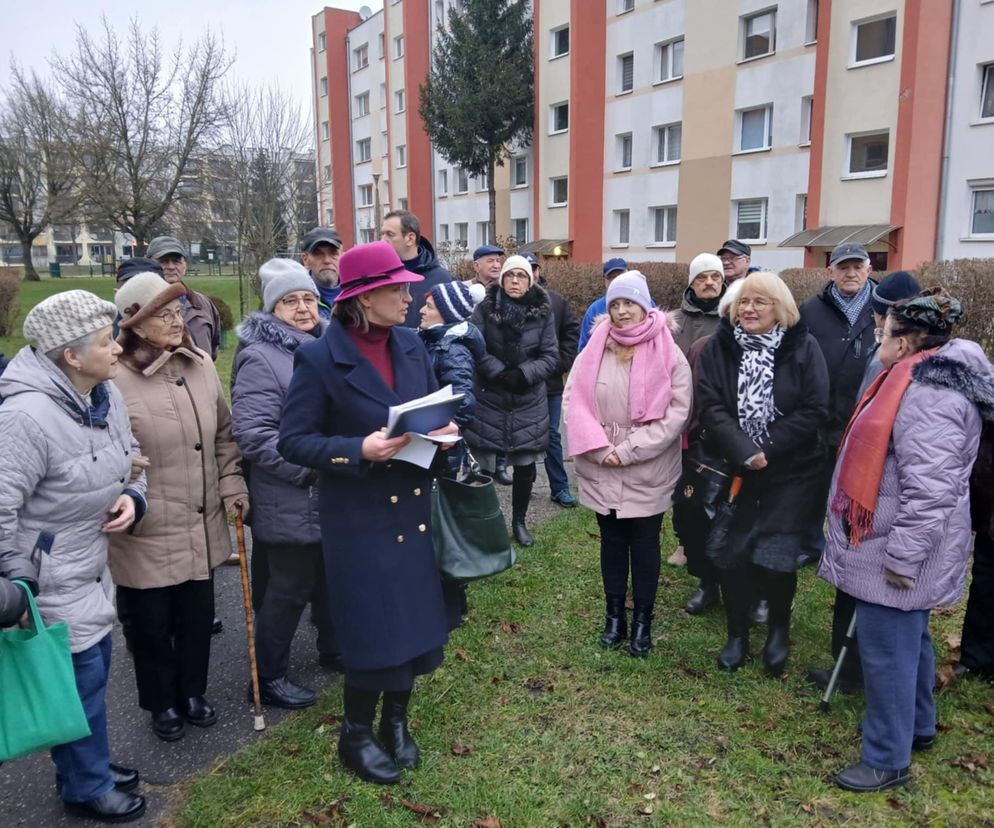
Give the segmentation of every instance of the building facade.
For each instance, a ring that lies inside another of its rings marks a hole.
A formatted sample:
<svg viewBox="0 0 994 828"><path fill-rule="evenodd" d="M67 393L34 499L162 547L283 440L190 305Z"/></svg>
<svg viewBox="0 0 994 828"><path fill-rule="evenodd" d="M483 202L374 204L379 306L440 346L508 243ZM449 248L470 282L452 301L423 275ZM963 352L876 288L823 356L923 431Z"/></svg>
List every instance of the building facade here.
<svg viewBox="0 0 994 828"><path fill-rule="evenodd" d="M515 237L540 253L593 262L617 255L635 260L685 261L733 236L752 244L754 262L764 267L821 266L833 246L844 239L865 243L878 269L908 268L936 257L994 257L994 18L993 0L583 0L534 0L535 108L532 146L514 148L496 176L498 238ZM431 241L465 251L489 241L487 182L473 180L431 148L417 114L418 89L427 72L435 33L458 0L385 0L384 9L366 16L327 7L312 19L320 212L350 242L376 238L377 217L397 206L415 211Z"/></svg>

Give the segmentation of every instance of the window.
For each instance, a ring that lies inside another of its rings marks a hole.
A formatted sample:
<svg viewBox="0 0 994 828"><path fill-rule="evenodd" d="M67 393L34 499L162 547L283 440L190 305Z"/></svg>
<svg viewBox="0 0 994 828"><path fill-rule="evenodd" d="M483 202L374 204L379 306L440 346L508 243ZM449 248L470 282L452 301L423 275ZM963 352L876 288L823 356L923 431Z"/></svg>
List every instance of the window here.
<svg viewBox="0 0 994 828"><path fill-rule="evenodd" d="M378 36L378 59L382 60L384 58L385 46L385 35L381 32Z"/></svg>
<svg viewBox="0 0 994 828"><path fill-rule="evenodd" d="M682 136L682 127L680 123L654 127L655 137L654 141L655 149L654 164L660 164L676 163L681 159Z"/></svg>
<svg viewBox="0 0 994 828"><path fill-rule="evenodd" d="M489 176L487 172L485 172L475 177L476 185L476 192L489 192Z"/></svg>
<svg viewBox="0 0 994 828"><path fill-rule="evenodd" d="M795 232L800 232L807 229L807 194L798 194L796 199L795 214Z"/></svg>
<svg viewBox="0 0 994 828"><path fill-rule="evenodd" d="M551 106L550 121L550 134L555 134L567 131L569 126L569 102L562 102Z"/></svg>
<svg viewBox="0 0 994 828"><path fill-rule="evenodd" d="M318 34L318 49L320 53L326 51L326 33L322 32Z"/></svg>
<svg viewBox="0 0 994 828"><path fill-rule="evenodd" d="M619 80L619 94L631 91L633 89L634 67L634 57L632 53L619 56L618 60Z"/></svg>
<svg viewBox="0 0 994 828"><path fill-rule="evenodd" d="M449 224L440 224L439 227L439 240L444 243L449 242Z"/></svg>
<svg viewBox="0 0 994 828"><path fill-rule="evenodd" d="M634 9L635 4L635 0L618 0L618 15L630 12Z"/></svg>
<svg viewBox="0 0 994 828"><path fill-rule="evenodd" d="M407 166L406 145L399 145L396 147L397 159L397 166L402 168Z"/></svg>
<svg viewBox="0 0 994 828"><path fill-rule="evenodd" d="M656 49L657 73L656 71L656 82L665 82L683 77L684 49L684 39L680 38L666 43L657 44Z"/></svg>
<svg viewBox="0 0 994 828"><path fill-rule="evenodd" d="M980 115L981 118L994 118L994 64L988 64L982 68L981 110Z"/></svg>
<svg viewBox="0 0 994 828"><path fill-rule="evenodd" d="M358 190L360 207L368 207L373 205L373 184L365 184L359 186Z"/></svg>
<svg viewBox="0 0 994 828"><path fill-rule="evenodd" d="M735 202L735 226L732 235L737 239L753 243L765 243L766 239L767 209L767 199L753 199Z"/></svg>
<svg viewBox="0 0 994 828"><path fill-rule="evenodd" d="M807 0L807 10L805 30L805 44L811 44L817 42L818 30L818 22L819 0Z"/></svg>
<svg viewBox="0 0 994 828"><path fill-rule="evenodd" d="M772 145L772 104L752 109L742 110L739 114L739 144L736 151L743 152L769 149Z"/></svg>
<svg viewBox="0 0 994 828"><path fill-rule="evenodd" d="M404 56L404 35L399 35L393 39L393 49L394 59L398 59Z"/></svg>
<svg viewBox="0 0 994 828"><path fill-rule="evenodd" d="M455 232L455 239L457 243L467 247L468 241L468 222L459 222L454 224Z"/></svg>
<svg viewBox="0 0 994 828"><path fill-rule="evenodd" d="M327 165L324 165L322 170L323 176L323 181L330 182L332 175L331 168L331 164Z"/></svg>
<svg viewBox="0 0 994 828"><path fill-rule="evenodd" d="M448 192L448 170L440 170L438 174L438 194L441 196L447 196Z"/></svg>
<svg viewBox="0 0 994 828"><path fill-rule="evenodd" d="M895 54L896 36L896 14L891 14L887 16L854 23L854 34L850 66L856 66L874 63L892 59Z"/></svg>
<svg viewBox="0 0 994 828"><path fill-rule="evenodd" d="M848 177L880 177L886 175L888 163L889 147L889 131L852 135L848 136L849 150Z"/></svg>
<svg viewBox="0 0 994 828"><path fill-rule="evenodd" d="M551 58L557 58L568 54L570 46L570 27L567 25L551 31L551 47L550 45Z"/></svg>
<svg viewBox="0 0 994 828"><path fill-rule="evenodd" d="M461 167L457 167L455 170L455 192L458 194L467 193L469 188L468 183L468 176L465 170Z"/></svg>
<svg viewBox="0 0 994 828"><path fill-rule="evenodd" d="M485 245L490 243L490 232L489 234L490 226L489 221L481 221L477 223L477 241L478 245Z"/></svg>
<svg viewBox="0 0 994 828"><path fill-rule="evenodd" d="M362 44L362 45L353 50L353 66L356 71L366 68L368 65L368 44Z"/></svg>
<svg viewBox="0 0 994 828"><path fill-rule="evenodd" d="M380 110L385 109L387 104L387 92L385 83L381 83L379 87L380 93Z"/></svg>
<svg viewBox="0 0 994 828"><path fill-rule="evenodd" d="M616 234L617 245L628 245L630 232L630 211L627 209L614 211L614 220L617 236Z"/></svg>
<svg viewBox="0 0 994 828"><path fill-rule="evenodd" d="M355 106L355 117L357 118L369 115L370 107L369 92L365 92L355 96L354 100Z"/></svg>
<svg viewBox="0 0 994 828"><path fill-rule="evenodd" d="M435 17L438 22L438 25L443 25L445 18L445 11L444 0L435 0L434 6L435 10Z"/></svg>
<svg viewBox="0 0 994 828"><path fill-rule="evenodd" d="M972 207L971 236L986 235L994 235L994 189L974 189L972 195Z"/></svg>
<svg viewBox="0 0 994 828"><path fill-rule="evenodd" d="M676 242L677 206L652 207L653 229L653 244L664 245L670 245Z"/></svg>
<svg viewBox="0 0 994 828"><path fill-rule="evenodd" d="M402 210L408 210L408 197L403 197L398 199L398 208Z"/></svg>
<svg viewBox="0 0 994 828"><path fill-rule="evenodd" d="M323 121L321 125L322 139L324 141L328 141L330 138L330 126L328 121Z"/></svg>
<svg viewBox="0 0 994 828"><path fill-rule="evenodd" d="M743 18L743 60L771 54L775 51L775 28L776 12L774 8L766 11Z"/></svg>
<svg viewBox="0 0 994 828"><path fill-rule="evenodd" d="M528 219L526 218L512 219L513 235L520 245L527 242L528 236Z"/></svg>
<svg viewBox="0 0 994 828"><path fill-rule="evenodd" d="M325 215L325 220L326 226L332 226L334 223L334 214L332 208L326 208Z"/></svg>
<svg viewBox="0 0 994 828"><path fill-rule="evenodd" d="M357 141L356 144L356 154L357 162L360 163L371 161L371 138L365 138Z"/></svg>
<svg viewBox="0 0 994 828"><path fill-rule="evenodd" d="M632 133L620 134L616 136L617 150L617 161L619 170L630 170L632 166Z"/></svg>
<svg viewBox="0 0 994 828"><path fill-rule="evenodd" d="M801 117L799 143L802 147L811 144L811 134L813 103L813 96L804 96L801 100Z"/></svg>
<svg viewBox="0 0 994 828"><path fill-rule="evenodd" d="M322 77L319 82L320 94L322 97L326 97L328 94L328 81L327 77Z"/></svg>
<svg viewBox="0 0 994 828"><path fill-rule="evenodd" d="M385 130L381 132L381 157L386 158L389 154L389 141L388 132Z"/></svg>
<svg viewBox="0 0 994 828"><path fill-rule="evenodd" d="M528 181L527 176L527 157L523 156L518 156L513 159L512 164L512 186L515 187L527 186Z"/></svg>
<svg viewBox="0 0 994 828"><path fill-rule="evenodd" d="M376 240L376 228L360 228L360 243L370 243Z"/></svg>
<svg viewBox="0 0 994 828"><path fill-rule="evenodd" d="M560 177L550 178L550 206L563 206L567 204L568 200L568 177Z"/></svg>
<svg viewBox="0 0 994 828"><path fill-rule="evenodd" d="M394 94L395 102L395 113L401 113L405 111L406 107L406 101L405 90L401 89L396 91Z"/></svg>

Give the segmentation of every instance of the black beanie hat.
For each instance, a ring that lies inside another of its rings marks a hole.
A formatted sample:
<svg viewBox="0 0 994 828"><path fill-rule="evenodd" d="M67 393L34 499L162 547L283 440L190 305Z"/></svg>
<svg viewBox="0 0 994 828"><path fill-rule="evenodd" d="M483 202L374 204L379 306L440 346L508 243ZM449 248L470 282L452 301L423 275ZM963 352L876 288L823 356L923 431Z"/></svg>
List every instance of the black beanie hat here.
<svg viewBox="0 0 994 828"><path fill-rule="evenodd" d="M872 292L871 304L874 312L885 317L889 309L895 302L917 296L921 291L921 287L917 280L909 273L905 271L895 271L880 281Z"/></svg>

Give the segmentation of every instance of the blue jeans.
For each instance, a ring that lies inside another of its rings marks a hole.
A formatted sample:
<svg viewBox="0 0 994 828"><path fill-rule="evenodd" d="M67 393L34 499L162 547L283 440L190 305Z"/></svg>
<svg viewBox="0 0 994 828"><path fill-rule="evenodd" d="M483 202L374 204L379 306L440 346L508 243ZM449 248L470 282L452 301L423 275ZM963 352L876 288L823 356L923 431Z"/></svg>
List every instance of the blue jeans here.
<svg viewBox="0 0 994 828"><path fill-rule="evenodd" d="M545 468L549 481L551 494L554 496L569 491L569 481L565 467L563 457L561 437L559 428L562 412L562 394L548 396L549 424L549 435L548 446L545 457Z"/></svg>
<svg viewBox="0 0 994 828"><path fill-rule="evenodd" d="M856 599L856 606L859 649L863 670L866 705L863 723L862 746L862 761L871 767L886 770L904 769L910 765L912 741L914 736L935 736L936 716L933 694L934 672L934 652L929 630L929 610L904 611Z"/></svg>
<svg viewBox="0 0 994 828"><path fill-rule="evenodd" d="M111 660L112 637L109 633L101 641L87 649L72 655L75 678L81 702L91 730L91 736L51 748L51 755L62 782L62 799L67 802L84 802L109 792L114 786L109 769L110 753L107 729L106 690Z"/></svg>

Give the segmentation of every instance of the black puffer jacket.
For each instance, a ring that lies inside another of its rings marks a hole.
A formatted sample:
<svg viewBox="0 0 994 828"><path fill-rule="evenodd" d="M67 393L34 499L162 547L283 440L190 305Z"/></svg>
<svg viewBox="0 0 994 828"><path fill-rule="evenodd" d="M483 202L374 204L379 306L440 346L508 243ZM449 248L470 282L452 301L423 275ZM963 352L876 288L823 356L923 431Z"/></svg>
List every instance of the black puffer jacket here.
<svg viewBox="0 0 994 828"><path fill-rule="evenodd" d="M855 407L866 364L875 344L874 332L875 326L871 304L867 303L855 325L850 326L848 319L831 297L832 282L828 282L819 294L806 300L800 307L801 318L820 347L828 370L830 385L830 396L828 420L826 424L826 448L833 455Z"/></svg>
<svg viewBox="0 0 994 828"><path fill-rule="evenodd" d="M403 261L404 267L409 271L424 277L423 281L409 284L412 300L407 312L404 325L411 328L418 328L420 323L420 311L425 302L425 298L430 290L437 285L455 280L453 275L439 263L433 247L426 237L419 238L417 256L412 259Z"/></svg>
<svg viewBox="0 0 994 828"><path fill-rule="evenodd" d="M769 437L762 448L769 464L761 471L745 471L736 523L752 524L761 533L798 532L807 526L819 492L819 458L823 452L821 444L829 397L829 381L825 361L817 344L802 321L786 331L774 360L774 400L779 415L769 426ZM761 450L739 426L737 397L738 375L742 354L728 319L723 317L715 334L704 347L696 364L695 404L707 449L739 466Z"/></svg>
<svg viewBox="0 0 994 828"><path fill-rule="evenodd" d="M474 387L477 363L483 356L485 349L483 338L478 328L470 322L461 322L419 330L419 334L430 355L439 387L452 386L453 394L465 394L454 419L460 428L465 429L474 418L476 406Z"/></svg>
<svg viewBox="0 0 994 828"><path fill-rule="evenodd" d="M542 452L547 447L549 422L546 382L555 372L560 357L554 319L548 293L536 284L519 301L510 300L499 285L491 285L485 298L475 309L472 319L483 335L487 350L477 364L476 391L477 405L476 418L466 431L465 438L470 447L491 451L514 452Z"/></svg>
<svg viewBox="0 0 994 828"><path fill-rule="evenodd" d="M562 395L564 390L564 376L571 368L576 357L580 330L580 324L571 310L567 301L561 294L548 288L544 279L540 279L540 284L548 294L556 327L559 351L559 357L554 374L546 381L548 396Z"/></svg>

